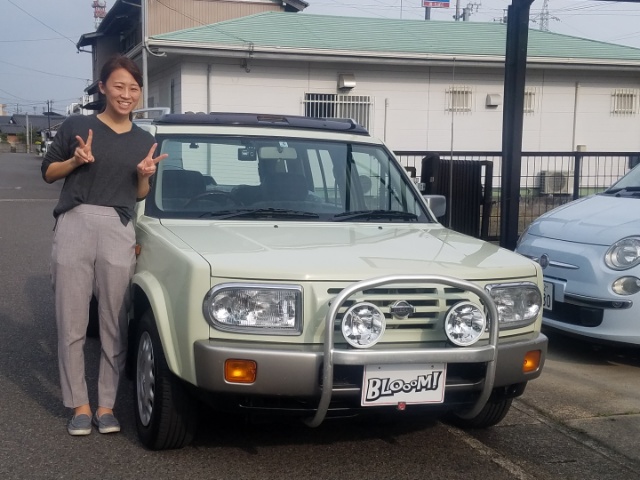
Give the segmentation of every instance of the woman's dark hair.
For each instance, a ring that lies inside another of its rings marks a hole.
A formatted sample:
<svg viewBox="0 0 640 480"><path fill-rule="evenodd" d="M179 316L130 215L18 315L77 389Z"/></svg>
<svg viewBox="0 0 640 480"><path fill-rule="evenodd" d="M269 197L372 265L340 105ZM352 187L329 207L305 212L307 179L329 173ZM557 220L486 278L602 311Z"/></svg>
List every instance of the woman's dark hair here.
<svg viewBox="0 0 640 480"><path fill-rule="evenodd" d="M114 55L108 59L101 69L100 78L101 83L105 85L109 77L114 71L121 68L129 72L140 87L143 87L143 77L139 67L134 61L127 57L122 55Z"/></svg>

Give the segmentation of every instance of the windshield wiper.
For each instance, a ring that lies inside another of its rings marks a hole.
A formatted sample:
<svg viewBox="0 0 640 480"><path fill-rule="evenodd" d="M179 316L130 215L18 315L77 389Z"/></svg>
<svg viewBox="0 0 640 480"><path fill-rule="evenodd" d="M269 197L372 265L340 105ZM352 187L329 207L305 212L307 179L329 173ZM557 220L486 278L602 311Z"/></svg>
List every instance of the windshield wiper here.
<svg viewBox="0 0 640 480"><path fill-rule="evenodd" d="M640 192L640 186L627 186L629 187L625 187L609 189L602 193L609 194L619 194L628 193L626 192L633 194L639 192Z"/></svg>
<svg viewBox="0 0 640 480"><path fill-rule="evenodd" d="M368 220L381 219L399 219L412 221L416 221L419 217L417 215L412 213L392 210L363 210L359 211L349 211L334 215L333 220L336 221L346 221L356 219Z"/></svg>
<svg viewBox="0 0 640 480"><path fill-rule="evenodd" d="M202 218L208 217L213 218L224 219L235 218L285 218L296 219L319 218L318 214L310 212L283 209L267 208L261 208L259 209L248 209L228 210L207 212L199 216Z"/></svg>

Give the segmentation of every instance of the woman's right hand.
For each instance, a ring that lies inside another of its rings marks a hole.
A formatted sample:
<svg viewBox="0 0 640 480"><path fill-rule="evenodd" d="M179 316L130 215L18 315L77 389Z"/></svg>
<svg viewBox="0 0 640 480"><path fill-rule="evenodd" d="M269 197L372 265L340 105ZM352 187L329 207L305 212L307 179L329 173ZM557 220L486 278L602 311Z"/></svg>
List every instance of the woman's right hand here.
<svg viewBox="0 0 640 480"><path fill-rule="evenodd" d="M94 157L93 157L91 148L92 144L93 133L91 129L89 129L88 137L86 142L79 136L75 137L78 142L78 146L75 150L74 155L74 160L77 167L81 166L85 164L94 162Z"/></svg>

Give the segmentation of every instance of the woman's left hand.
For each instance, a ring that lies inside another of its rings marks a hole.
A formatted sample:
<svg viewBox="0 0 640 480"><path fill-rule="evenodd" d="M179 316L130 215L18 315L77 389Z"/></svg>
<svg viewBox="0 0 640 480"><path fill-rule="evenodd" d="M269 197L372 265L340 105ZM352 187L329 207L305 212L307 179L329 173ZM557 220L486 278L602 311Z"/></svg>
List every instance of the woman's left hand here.
<svg viewBox="0 0 640 480"><path fill-rule="evenodd" d="M137 166L137 170L139 178L148 178L156 172L156 166L158 162L168 157L168 154L162 154L155 158L152 157L157 147L157 142L151 148L148 154Z"/></svg>

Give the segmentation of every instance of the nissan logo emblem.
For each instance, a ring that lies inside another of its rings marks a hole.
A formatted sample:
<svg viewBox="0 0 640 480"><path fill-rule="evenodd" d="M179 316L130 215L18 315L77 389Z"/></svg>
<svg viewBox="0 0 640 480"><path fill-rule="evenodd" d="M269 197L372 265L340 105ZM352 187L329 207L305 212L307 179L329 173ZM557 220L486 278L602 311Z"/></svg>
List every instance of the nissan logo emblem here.
<svg viewBox="0 0 640 480"><path fill-rule="evenodd" d="M415 308L408 302L403 300L400 300L393 303L390 307L390 312L394 317L402 319L406 318L410 315L415 312Z"/></svg>

